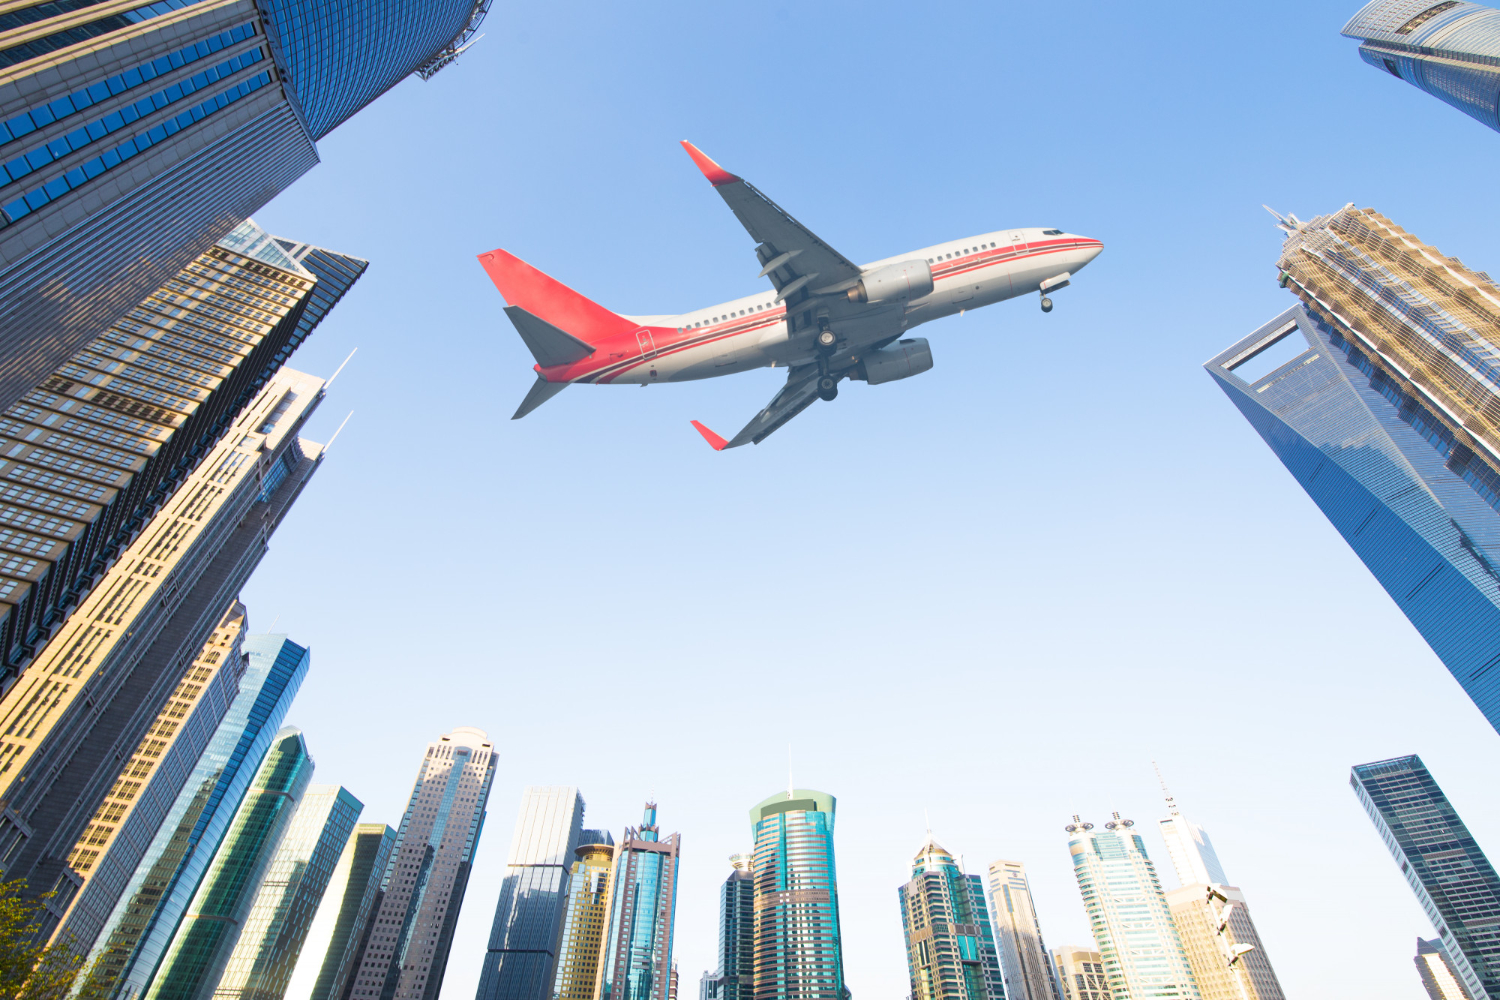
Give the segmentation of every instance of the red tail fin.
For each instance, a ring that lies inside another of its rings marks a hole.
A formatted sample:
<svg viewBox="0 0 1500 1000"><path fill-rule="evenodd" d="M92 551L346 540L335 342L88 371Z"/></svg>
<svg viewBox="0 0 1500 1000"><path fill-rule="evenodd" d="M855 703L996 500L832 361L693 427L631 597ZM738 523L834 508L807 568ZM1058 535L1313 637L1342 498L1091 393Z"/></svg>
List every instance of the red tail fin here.
<svg viewBox="0 0 1500 1000"><path fill-rule="evenodd" d="M560 329L591 344L596 344L613 336L629 336L638 328L637 324L604 308L504 250L498 249L478 256L480 262L508 304L520 307Z"/></svg>

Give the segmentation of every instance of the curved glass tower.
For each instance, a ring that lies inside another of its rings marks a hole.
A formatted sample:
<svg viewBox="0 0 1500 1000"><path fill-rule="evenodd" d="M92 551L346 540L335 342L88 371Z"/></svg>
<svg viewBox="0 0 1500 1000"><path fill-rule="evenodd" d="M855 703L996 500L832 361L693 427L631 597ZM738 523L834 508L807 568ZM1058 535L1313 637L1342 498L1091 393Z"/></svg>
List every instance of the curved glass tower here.
<svg viewBox="0 0 1500 1000"><path fill-rule="evenodd" d="M1343 29L1344 36L1361 39L1360 55L1368 64L1420 88L1500 132L1500 11L1460 0L1373 0L1358 12Z"/></svg>
<svg viewBox="0 0 1500 1000"><path fill-rule="evenodd" d="M749 811L755 846L753 868L755 886L754 919L754 1000L848 1000L843 977L841 938L833 839L836 801L830 794L806 789L790 789L766 799Z"/></svg>
<svg viewBox="0 0 1500 1000"><path fill-rule="evenodd" d="M264 0L262 7L267 23L267 34L278 57L277 62L286 69L312 137L318 140L407 76L439 60L484 12L488 0Z"/></svg>
<svg viewBox="0 0 1500 1000"><path fill-rule="evenodd" d="M155 1000L207 1000L223 972L251 910L259 886L296 813L315 768L300 730L290 726L281 729L259 770L184 919L146 996Z"/></svg>

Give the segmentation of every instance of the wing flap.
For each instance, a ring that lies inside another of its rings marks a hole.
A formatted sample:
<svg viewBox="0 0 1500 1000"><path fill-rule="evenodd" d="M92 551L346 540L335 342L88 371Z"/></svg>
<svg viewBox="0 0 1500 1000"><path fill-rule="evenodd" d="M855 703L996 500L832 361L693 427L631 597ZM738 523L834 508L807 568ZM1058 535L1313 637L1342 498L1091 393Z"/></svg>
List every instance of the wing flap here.
<svg viewBox="0 0 1500 1000"><path fill-rule="evenodd" d="M818 399L816 385L818 372L815 365L803 365L789 370L787 382L766 407L761 411L733 438L724 447L733 448L749 443L758 444L799 414Z"/></svg>

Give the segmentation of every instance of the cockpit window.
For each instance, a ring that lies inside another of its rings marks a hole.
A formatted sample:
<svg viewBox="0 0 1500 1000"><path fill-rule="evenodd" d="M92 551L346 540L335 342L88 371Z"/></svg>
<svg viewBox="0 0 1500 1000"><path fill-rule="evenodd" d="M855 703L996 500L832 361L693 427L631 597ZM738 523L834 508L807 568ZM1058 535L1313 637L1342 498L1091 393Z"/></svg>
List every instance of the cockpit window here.
<svg viewBox="0 0 1500 1000"><path fill-rule="evenodd" d="M1042 235L1052 236L1061 235L1063 234L1061 230L1053 229L1043 230Z"/></svg>

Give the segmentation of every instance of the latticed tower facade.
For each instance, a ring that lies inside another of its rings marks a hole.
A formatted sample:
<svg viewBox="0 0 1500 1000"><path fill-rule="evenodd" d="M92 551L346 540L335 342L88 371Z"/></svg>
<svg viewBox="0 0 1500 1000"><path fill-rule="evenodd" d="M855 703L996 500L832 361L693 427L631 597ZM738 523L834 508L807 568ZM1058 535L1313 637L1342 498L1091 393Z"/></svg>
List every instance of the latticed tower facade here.
<svg viewBox="0 0 1500 1000"><path fill-rule="evenodd" d="M929 837L912 861L912 879L898 889L912 997L916 1000L1006 1000L994 937L984 901L983 884L978 876L965 875L951 854Z"/></svg>
<svg viewBox="0 0 1500 1000"><path fill-rule="evenodd" d="M1304 222L1290 215L1280 223L1287 236L1278 264L1280 280L1301 302L1206 363L1205 368L1310 495L1492 724L1500 729L1500 343L1500 287L1486 274L1445 256L1374 210L1350 207ZM1247 376L1262 353L1288 343L1301 352L1263 375Z"/></svg>
<svg viewBox="0 0 1500 1000"><path fill-rule="evenodd" d="M1001 859L992 863L988 870L990 905L994 920L995 936L1007 1000L1059 1000L1054 970L1050 961L1034 906L1024 865L1020 862Z"/></svg>
<svg viewBox="0 0 1500 1000"><path fill-rule="evenodd" d="M750 811L755 846L753 863L755 920L754 935L754 1000L845 1000L836 870L834 853L835 797L808 789L791 789L764 800Z"/></svg>

